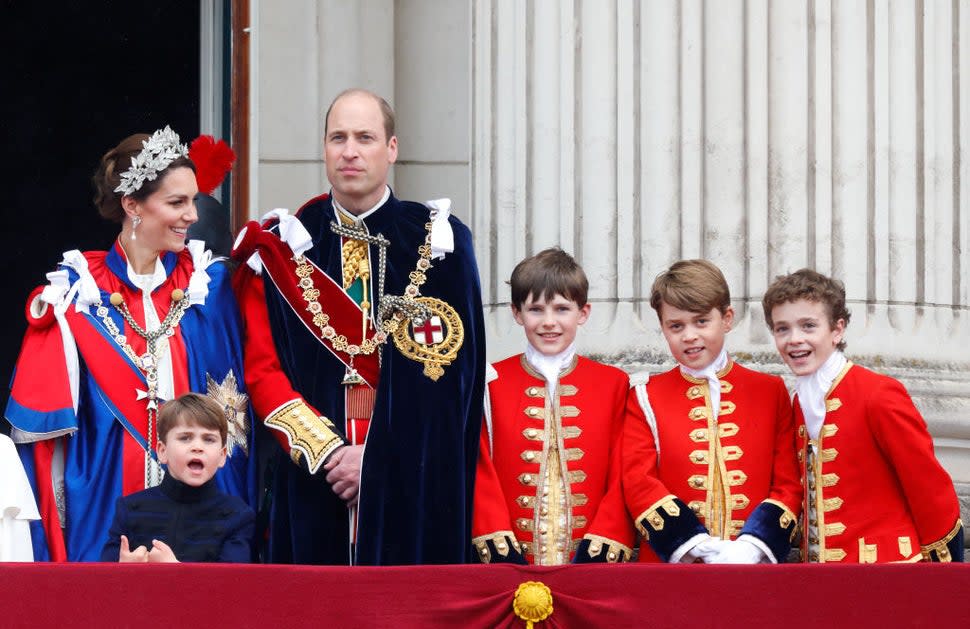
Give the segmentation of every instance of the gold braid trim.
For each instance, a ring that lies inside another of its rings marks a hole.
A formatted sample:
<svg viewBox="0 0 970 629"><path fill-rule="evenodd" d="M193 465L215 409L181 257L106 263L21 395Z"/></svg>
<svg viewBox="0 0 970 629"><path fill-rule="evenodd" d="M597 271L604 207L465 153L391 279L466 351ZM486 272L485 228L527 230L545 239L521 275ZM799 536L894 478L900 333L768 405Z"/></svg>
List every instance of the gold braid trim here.
<svg viewBox="0 0 970 629"><path fill-rule="evenodd" d="M921 552L922 556L925 561L932 561L933 557L933 553L935 553L940 562L944 563L953 561L948 546L949 542L953 540L956 535L962 533L963 527L963 522L959 517L949 533L941 539L928 545L921 546Z"/></svg>
<svg viewBox="0 0 970 629"><path fill-rule="evenodd" d="M497 552L503 557L508 557L510 547L514 548L517 552L522 552L520 545L512 531L508 530L504 531L498 531L473 538L471 543L475 546L480 561L486 564L491 562L491 552L487 544L490 540L495 547Z"/></svg>
<svg viewBox="0 0 970 629"><path fill-rule="evenodd" d="M790 524L795 523L797 524L797 519L793 511L788 508L785 504L777 500L768 498L761 502L774 505L782 509L782 513L779 517L779 525L782 530L787 530ZM791 530L789 542L793 541L796 533L797 526Z"/></svg>
<svg viewBox="0 0 970 629"><path fill-rule="evenodd" d="M345 442L336 431L332 422L324 416L318 416L303 400L295 400L281 407L281 408L265 419L265 425L285 433L292 449L291 458L297 463L301 455L307 459L307 465L311 474L317 471L329 455Z"/></svg>
<svg viewBox="0 0 970 629"><path fill-rule="evenodd" d="M595 557L599 556L601 552L606 552L607 563L625 562L631 559L633 553L633 549L615 540L601 536L588 533L584 535L583 539L591 541L588 550L590 557Z"/></svg>
<svg viewBox="0 0 970 629"><path fill-rule="evenodd" d="M344 290L347 290L359 276L360 262L367 259L367 243L358 240L348 239L342 244L342 255L344 259L342 272L343 286Z"/></svg>
<svg viewBox="0 0 970 629"><path fill-rule="evenodd" d="M636 527L641 534L645 539L649 540L649 533L643 523L646 520L654 530L659 531L663 529L664 523L664 519L660 512L661 507L669 515L673 517L679 516L680 511L675 501L677 497L670 493L659 500L645 510L634 519Z"/></svg>

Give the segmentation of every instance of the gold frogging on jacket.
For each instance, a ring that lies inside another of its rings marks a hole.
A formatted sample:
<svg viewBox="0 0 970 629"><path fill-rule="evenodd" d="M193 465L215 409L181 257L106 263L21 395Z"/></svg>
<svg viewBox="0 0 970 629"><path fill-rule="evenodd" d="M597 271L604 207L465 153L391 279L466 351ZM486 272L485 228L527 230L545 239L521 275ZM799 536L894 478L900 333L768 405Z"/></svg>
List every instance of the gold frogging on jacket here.
<svg viewBox="0 0 970 629"><path fill-rule="evenodd" d="M464 337L463 325L457 311L447 303L437 298L421 296L414 300L426 307L430 314L427 319L413 319L411 325L401 326L393 333L394 344L405 357L424 364L423 374L436 382L443 374L444 368L454 361L463 343ZM423 337L425 342L417 341L419 333ZM437 340L436 332L441 332L441 341Z"/></svg>

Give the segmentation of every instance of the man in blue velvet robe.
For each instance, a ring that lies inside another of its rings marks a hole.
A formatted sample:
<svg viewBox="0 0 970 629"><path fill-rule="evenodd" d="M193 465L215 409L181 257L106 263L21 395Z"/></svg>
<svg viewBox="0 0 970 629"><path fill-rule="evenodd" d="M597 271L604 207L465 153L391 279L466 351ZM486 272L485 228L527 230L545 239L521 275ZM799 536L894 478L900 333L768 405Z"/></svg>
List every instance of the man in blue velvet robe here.
<svg viewBox="0 0 970 629"><path fill-rule="evenodd" d="M244 318L247 380L254 409L283 445L272 470L269 561L287 563L391 565L468 562L471 512L485 372L484 327L478 274L469 229L450 214L447 200L423 204L396 200L387 184L388 170L397 157L393 112L382 98L362 90L348 90L337 97L328 111L324 143L327 173L333 193L310 200L293 216L276 210L262 226L250 223L238 239L233 256L247 263L236 278Z"/></svg>

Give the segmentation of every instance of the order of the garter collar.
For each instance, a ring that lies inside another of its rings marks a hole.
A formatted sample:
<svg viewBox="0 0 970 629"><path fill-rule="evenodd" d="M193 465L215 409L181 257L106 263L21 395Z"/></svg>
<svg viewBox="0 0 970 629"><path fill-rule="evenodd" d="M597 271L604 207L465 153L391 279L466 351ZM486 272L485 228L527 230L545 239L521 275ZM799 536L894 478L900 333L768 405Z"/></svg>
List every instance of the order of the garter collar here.
<svg viewBox="0 0 970 629"><path fill-rule="evenodd" d="M172 162L179 158L188 156L188 148L186 144L181 144L179 135L167 125L164 129L157 130L149 139L143 142L143 150L132 159L130 167L121 174L120 184L114 191L128 196L140 189L145 181L152 181L156 179L159 173L169 166Z"/></svg>

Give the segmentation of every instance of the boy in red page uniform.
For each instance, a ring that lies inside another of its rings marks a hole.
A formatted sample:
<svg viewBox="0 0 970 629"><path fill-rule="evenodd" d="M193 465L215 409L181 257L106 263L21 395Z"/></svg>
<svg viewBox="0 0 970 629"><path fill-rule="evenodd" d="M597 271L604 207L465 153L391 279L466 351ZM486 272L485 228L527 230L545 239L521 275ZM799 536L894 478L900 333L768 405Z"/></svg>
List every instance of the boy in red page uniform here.
<svg viewBox="0 0 970 629"><path fill-rule="evenodd" d="M618 562L631 558L634 532L623 503L620 482L620 442L629 378L623 371L577 355L574 341L578 327L587 321L591 307L587 300L588 281L581 267L566 252L550 248L517 264L511 278L512 314L527 334L526 352L496 363L488 394L476 477L472 543L481 562L510 562L554 565L572 562Z"/></svg>
<svg viewBox="0 0 970 629"><path fill-rule="evenodd" d="M706 260L682 260L656 278L650 299L677 367L637 385L630 391L623 449L623 482L626 505L641 533L650 544L641 546L641 561L728 563L785 562L795 531L802 498L796 455L795 427L788 393L781 378L744 368L728 356L723 341L735 318L726 281L718 268Z"/></svg>
<svg viewBox="0 0 970 629"><path fill-rule="evenodd" d="M809 562L859 562L962 561L964 539L958 501L951 478L935 458L932 440L926 424L903 386L896 380L853 364L843 355L845 329L850 319L842 283L806 268L788 275L778 277L763 297L764 313L782 358L796 376L795 414L799 424L799 459L804 461L803 477L806 485L804 555Z"/></svg>

